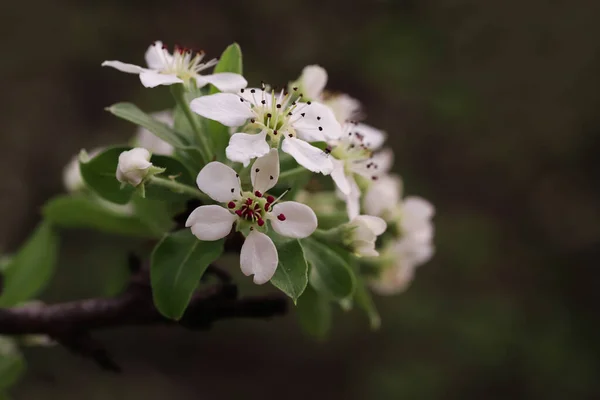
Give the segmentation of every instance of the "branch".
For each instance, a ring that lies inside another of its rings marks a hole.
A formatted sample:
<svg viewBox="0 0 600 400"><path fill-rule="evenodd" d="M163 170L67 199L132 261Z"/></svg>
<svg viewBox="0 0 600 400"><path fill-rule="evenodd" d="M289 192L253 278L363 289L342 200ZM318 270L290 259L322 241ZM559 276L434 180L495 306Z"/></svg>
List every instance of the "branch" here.
<svg viewBox="0 0 600 400"><path fill-rule="evenodd" d="M141 268L132 278L128 287L124 293L114 298L96 298L50 305L34 305L4 309L0 309L0 334L15 335L40 334L48 335L69 349L84 356L92 358L103 368L115 371L120 370L102 346L91 338L90 332L104 329L127 326L171 325L193 330L206 330L216 321L237 318L253 318L264 319L285 314L287 310L287 302L284 297L271 295L238 298L237 287L231 283L225 282L206 288L194 294L184 315L179 321L170 320L161 315L154 307L148 272Z"/></svg>

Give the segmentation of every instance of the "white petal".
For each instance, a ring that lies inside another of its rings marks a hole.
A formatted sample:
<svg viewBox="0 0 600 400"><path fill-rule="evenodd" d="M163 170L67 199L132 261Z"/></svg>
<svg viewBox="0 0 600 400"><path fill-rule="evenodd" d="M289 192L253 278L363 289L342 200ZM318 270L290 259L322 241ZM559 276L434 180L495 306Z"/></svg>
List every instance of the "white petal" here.
<svg viewBox="0 0 600 400"><path fill-rule="evenodd" d="M410 196L405 198L402 206L403 212L415 218L424 219L430 219L434 214L434 208L432 204L428 201L420 197L416 196Z"/></svg>
<svg viewBox="0 0 600 400"><path fill-rule="evenodd" d="M310 171L327 175L331 173L333 169L333 164L328 154L318 148L313 146L306 142L296 138L290 138L288 137L283 140L282 149L285 152L289 154L301 165Z"/></svg>
<svg viewBox="0 0 600 400"><path fill-rule="evenodd" d="M349 180L346 176L345 169L345 163L332 157L331 161L333 164L333 169L331 173L331 176L333 180L340 192L346 196L350 194L351 189Z"/></svg>
<svg viewBox="0 0 600 400"><path fill-rule="evenodd" d="M149 46L145 54L145 58L148 68L155 70L161 70L165 68L169 64L170 64L173 58L171 54L167 50L163 49L163 44L161 41L157 41Z"/></svg>
<svg viewBox="0 0 600 400"><path fill-rule="evenodd" d="M402 182L398 176L392 175L385 175L373 182L367 191L363 203L367 214L377 216L381 216L385 213L394 210L399 204L402 188Z"/></svg>
<svg viewBox="0 0 600 400"><path fill-rule="evenodd" d="M148 70L139 66L118 61L105 61L100 65L103 66L107 66L112 67L118 70L123 72L135 74L139 74Z"/></svg>
<svg viewBox="0 0 600 400"><path fill-rule="evenodd" d="M215 161L208 164L201 170L197 177L196 182L200 190L209 196L214 200L218 202L225 203L240 197L241 188L238 174L231 168L224 164Z"/></svg>
<svg viewBox="0 0 600 400"><path fill-rule="evenodd" d="M318 65L309 65L304 68L300 78L301 89L305 98L311 100L316 100L320 98L328 78L326 70Z"/></svg>
<svg viewBox="0 0 600 400"><path fill-rule="evenodd" d="M237 216L221 206L215 205L208 205L196 208L189 216L186 222L185 226L190 227L193 234L199 239L205 241L214 241L222 238L228 235L232 228L233 223L236 221Z"/></svg>
<svg viewBox="0 0 600 400"><path fill-rule="evenodd" d="M387 227L386 222L382 219L378 217L367 215L361 215L357 217L351 222L362 225L366 227L377 236L378 236L384 233Z"/></svg>
<svg viewBox="0 0 600 400"><path fill-rule="evenodd" d="M284 236L294 238L304 238L310 236L316 229L318 224L316 215L311 208L301 203L291 201L276 204L269 215L273 229L278 233ZM286 219L282 221L278 217L282 214Z"/></svg>
<svg viewBox="0 0 600 400"><path fill-rule="evenodd" d="M199 88L207 83L211 84L218 88L222 92L236 92L241 89L247 87L247 81L243 76L239 74L226 72L227 73L219 73L208 75L203 75L197 78L198 86ZM201 86L200 82L204 83Z"/></svg>
<svg viewBox="0 0 600 400"><path fill-rule="evenodd" d="M140 79L142 83L145 87L152 88L161 85L170 85L178 83L183 83L183 80L178 77L174 74L164 74L154 71L143 71L145 72L140 73Z"/></svg>
<svg viewBox="0 0 600 400"><path fill-rule="evenodd" d="M246 88L242 91L241 89L239 95L244 99L258 107L266 109L271 109L273 102L273 97L272 92L264 90L261 88ZM265 104L261 104L264 99Z"/></svg>
<svg viewBox="0 0 600 400"><path fill-rule="evenodd" d="M251 180L254 191L259 191L263 194L276 185L279 176L280 170L279 158L277 149L271 149L267 154L257 159L254 163L251 170Z"/></svg>
<svg viewBox="0 0 600 400"><path fill-rule="evenodd" d="M229 160L242 163L246 168L252 159L266 155L269 151L270 147L266 141L266 130L257 134L235 133L230 139L229 144L226 149L226 155Z"/></svg>
<svg viewBox="0 0 600 400"><path fill-rule="evenodd" d="M375 257L379 255L375 248L375 243L373 242L365 242L359 241L354 243L354 252L360 256L365 257Z"/></svg>
<svg viewBox="0 0 600 400"><path fill-rule="evenodd" d="M247 276L254 275L253 282L260 285L269 281L275 273L278 263L278 256L276 248L271 239L266 235L260 232L253 230L246 238L242 246L240 256L240 264L242 272Z"/></svg>
<svg viewBox="0 0 600 400"><path fill-rule="evenodd" d="M350 120L354 120L359 119L360 113L361 105L359 101L351 97L346 94L338 94L340 95L335 95L327 99L325 103L333 112L338 122L343 123Z"/></svg>
<svg viewBox="0 0 600 400"><path fill-rule="evenodd" d="M346 207L349 220L352 220L358 216L360 212L360 201L361 191L353 177L347 176L349 180L350 184L350 191L349 195L341 197L346 201Z"/></svg>
<svg viewBox="0 0 600 400"><path fill-rule="evenodd" d="M370 161L377 165L377 171L379 174L384 173L388 173L393 165L394 159L394 151L390 148L384 148L373 155Z"/></svg>
<svg viewBox="0 0 600 400"><path fill-rule="evenodd" d="M306 136L309 137L320 134L329 140L334 140L339 139L342 135L342 129L331 109L321 103L311 102L311 104L303 103L299 104L297 108L294 112L296 116L292 125L300 137Z"/></svg>
<svg viewBox="0 0 600 400"><path fill-rule="evenodd" d="M363 144L370 149L378 149L384 142L387 136L383 131L362 123L358 123L351 128L351 132L356 132L363 136Z"/></svg>
<svg viewBox="0 0 600 400"><path fill-rule="evenodd" d="M240 96L230 93L218 93L212 95L204 96L191 100L190 107L193 111L202 116L217 121L226 126L234 127L242 125L250 118L255 116L248 102L240 100Z"/></svg>

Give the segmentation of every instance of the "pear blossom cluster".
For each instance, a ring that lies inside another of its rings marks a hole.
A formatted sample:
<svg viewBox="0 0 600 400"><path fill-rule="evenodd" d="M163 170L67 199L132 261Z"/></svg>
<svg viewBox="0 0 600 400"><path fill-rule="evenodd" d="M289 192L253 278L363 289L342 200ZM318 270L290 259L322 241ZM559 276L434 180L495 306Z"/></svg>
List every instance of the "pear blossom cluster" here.
<svg viewBox="0 0 600 400"><path fill-rule="evenodd" d="M190 213L185 224L199 240L210 242L225 238L234 230L246 237L240 253L240 270L257 284L264 284L273 277L280 263L274 233L285 238L302 239L312 236L340 244L357 258L371 287L380 294L394 294L403 291L413 278L416 268L429 260L434 254L432 218L435 210L427 200L414 196L404 197L401 178L393 173L393 151L385 146L387 133L365 122L361 103L348 95L326 90L328 73L318 65L306 66L299 77L282 88L276 88L266 83L249 87L244 76L234 73L206 73L218 60L204 61L204 53L177 47L172 52L158 40L145 53L146 67L115 61L106 61L101 65L139 76L141 83L148 88L164 85L180 85L197 90L209 84L218 89L217 93L205 91L184 105L198 118L215 121L229 128L230 135L223 160L208 160L196 177L197 188L211 200ZM136 147L121 154L115 175L119 182L137 187L148 182L161 169L151 163L151 154L175 155L176 149L147 130L139 129L133 142ZM285 184L290 171L281 172L284 158L294 163L293 171L305 171L309 178L303 187L277 188L280 179ZM173 114L165 112L153 115L156 120L173 128ZM322 222L340 209L345 211L335 225L325 227ZM250 182L242 182L243 173L249 173Z"/></svg>

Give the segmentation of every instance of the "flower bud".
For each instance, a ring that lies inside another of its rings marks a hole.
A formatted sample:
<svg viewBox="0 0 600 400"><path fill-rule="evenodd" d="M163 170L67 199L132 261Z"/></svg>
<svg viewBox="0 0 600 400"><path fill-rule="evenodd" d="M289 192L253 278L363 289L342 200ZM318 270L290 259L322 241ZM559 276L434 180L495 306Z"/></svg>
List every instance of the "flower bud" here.
<svg viewBox="0 0 600 400"><path fill-rule="evenodd" d="M119 182L124 183L128 183L134 186L140 185L144 179L148 176L151 171L152 163L149 161L151 156L150 152L143 148L136 148L126 151L120 154L116 172L116 177Z"/></svg>
<svg viewBox="0 0 600 400"><path fill-rule="evenodd" d="M358 256L371 257L375 257L379 255L375 248L375 244L377 237L385 232L387 225L384 220L378 217L364 215L360 215L344 225L345 234L344 235L344 243Z"/></svg>

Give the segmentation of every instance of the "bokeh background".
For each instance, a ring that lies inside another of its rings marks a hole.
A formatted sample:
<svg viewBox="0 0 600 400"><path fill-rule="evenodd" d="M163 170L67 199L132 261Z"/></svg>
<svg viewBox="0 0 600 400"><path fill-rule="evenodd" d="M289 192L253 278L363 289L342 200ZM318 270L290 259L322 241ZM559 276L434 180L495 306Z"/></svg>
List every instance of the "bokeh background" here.
<svg viewBox="0 0 600 400"><path fill-rule="evenodd" d="M234 40L243 47L245 72L251 84L264 80L280 85L296 77L304 65L318 63L330 72L330 88L350 93L363 101L370 123L387 131L397 155L396 169L404 178L407 193L423 195L436 205L436 258L418 270L417 279L405 295L376 299L384 320L380 332L370 332L364 315L338 313L331 338L321 343L302 335L293 315L277 320L222 322L204 334L172 329L121 329L99 335L126 372L113 375L59 347L26 349L29 371L12 392L15 399L305 399L591 399L600 396L600 346L598 329L600 233L600 73L600 2L555 0L503 1L450 0L404 1L134 1L4 1L0 3L0 39L3 55L0 64L0 167L3 174L0 198L0 250L16 249L39 220L39 210L45 200L62 191L61 169L78 150L128 139L134 127L109 115L103 108L118 101L133 101L145 110L159 110L169 105L168 91L144 89L136 77L99 67L105 58L141 63L145 49L154 39L203 49L213 57ZM60 268L43 299L54 302L118 291L113 278L124 273L125 252L139 243L85 232L64 232Z"/></svg>

